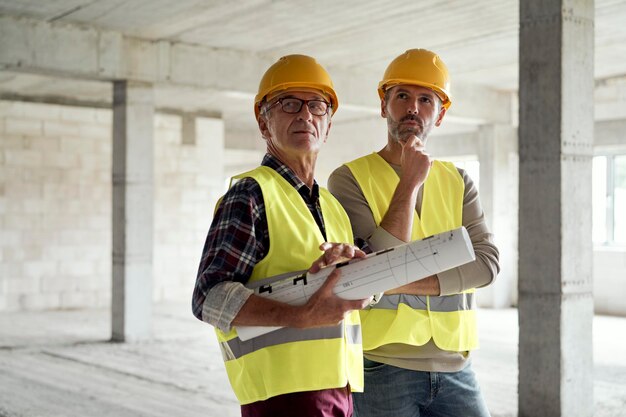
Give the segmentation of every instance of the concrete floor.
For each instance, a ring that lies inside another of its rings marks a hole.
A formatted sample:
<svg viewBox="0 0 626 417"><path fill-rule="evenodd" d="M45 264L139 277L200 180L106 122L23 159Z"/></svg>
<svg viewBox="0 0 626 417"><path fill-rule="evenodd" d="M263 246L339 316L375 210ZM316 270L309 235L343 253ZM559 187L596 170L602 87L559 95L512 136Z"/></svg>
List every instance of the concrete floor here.
<svg viewBox="0 0 626 417"><path fill-rule="evenodd" d="M237 404L231 392L211 328L192 317L188 304L163 304L155 306L154 341L133 344L108 343L110 320L108 310L57 311L33 313L0 313L0 417L71 416L205 416L234 417L239 415ZM494 417L517 416L517 311L513 309L501 310L479 310L482 348L474 355L474 367L482 386L489 407ZM597 316L594 321L595 380L594 393L597 417L626 416L626 318Z"/></svg>

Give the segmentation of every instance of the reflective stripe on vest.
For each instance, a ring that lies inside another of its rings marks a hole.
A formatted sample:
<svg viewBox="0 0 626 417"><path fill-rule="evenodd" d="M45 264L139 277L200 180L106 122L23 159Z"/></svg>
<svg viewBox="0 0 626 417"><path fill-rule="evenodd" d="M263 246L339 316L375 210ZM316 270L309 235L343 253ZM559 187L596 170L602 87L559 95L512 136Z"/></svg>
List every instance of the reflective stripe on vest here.
<svg viewBox="0 0 626 417"><path fill-rule="evenodd" d="M220 343L221 348L224 360L228 360L237 359L245 355L270 346L286 343L309 340L317 340L343 338L345 333L346 344L361 344L361 325L341 325L327 327L303 329L283 328L246 341L241 341L238 337Z"/></svg>
<svg viewBox="0 0 626 417"><path fill-rule="evenodd" d="M473 289L460 294L445 296L429 296L419 297L405 294L388 296L384 296L373 308L361 311L364 350L372 350L383 345L393 343L401 343L419 346L428 342L431 338L439 348L451 351L466 351L478 347L475 319ZM421 216L414 212L411 237L414 240L462 226L462 218L464 187L463 179L454 165L448 162L434 161L427 179L424 184L421 211ZM387 211L394 192L399 182L399 178L395 171L380 155L374 153L346 164L358 183L371 209L375 223L379 225Z"/></svg>
<svg viewBox="0 0 626 417"><path fill-rule="evenodd" d="M372 307L372 309L381 309L396 310L400 303L404 304L416 310L427 310L430 306L430 311L441 312L449 312L475 309L474 300L474 293L461 293L446 296L432 297L407 294L401 294L387 295L383 296L379 302Z"/></svg>
<svg viewBox="0 0 626 417"><path fill-rule="evenodd" d="M230 383L240 404L247 404L287 393L344 387L349 384L353 391L363 391L362 351L359 312L351 311L340 325L323 328L303 329L287 328L278 330L244 342L237 337L236 328L227 333L216 330ZM268 252L264 258L255 265L249 282L297 270L308 269L314 260L322 254L318 246L326 240L330 242L352 242L353 238L348 217L340 205L328 191L320 187L320 203L327 239L323 235L301 196L280 174L268 167L262 166L235 178L252 177L261 188L265 205L270 244Z"/></svg>

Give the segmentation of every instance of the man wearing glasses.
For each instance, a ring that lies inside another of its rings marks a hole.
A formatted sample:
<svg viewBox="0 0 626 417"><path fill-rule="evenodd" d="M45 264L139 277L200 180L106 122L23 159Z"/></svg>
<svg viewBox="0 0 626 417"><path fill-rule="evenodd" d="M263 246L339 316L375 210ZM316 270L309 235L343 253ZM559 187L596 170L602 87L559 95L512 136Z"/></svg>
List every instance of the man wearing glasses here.
<svg viewBox="0 0 626 417"><path fill-rule="evenodd" d="M388 66L377 89L381 100L381 115L387 121L388 135L386 146L381 150L348 163L334 171L328 182L329 188L341 202L351 219L355 236L364 239L373 250L380 250L463 226L467 227L477 259L470 263L387 292L372 308L361 311L363 335L365 392L354 396L355 417L448 416L483 417L490 416L470 365L470 351L478 347L475 312L474 289L491 283L499 272L498 251L488 230L476 187L467 173L448 162L431 159L425 148L430 131L440 125L451 103L448 70L438 54L422 49L411 49L395 58Z"/></svg>
<svg viewBox="0 0 626 417"><path fill-rule="evenodd" d="M317 154L326 141L338 100L329 75L313 58L302 55L289 55L281 58L267 70L260 83L254 109L261 135L267 144L267 152L260 167L235 177L236 182L219 203L205 243L193 297L193 311L197 318L215 326L230 382L241 405L242 416L327 416L348 417L352 415L351 390L361 391L363 387L359 311L369 300L344 300L334 295L333 288L339 276L336 271L304 306L292 306L256 296L244 284L271 276L309 268L312 272L341 259L365 256L351 244L327 242L353 242L349 219L339 203L313 179ZM285 326L279 330L245 341L238 339L236 326Z"/></svg>

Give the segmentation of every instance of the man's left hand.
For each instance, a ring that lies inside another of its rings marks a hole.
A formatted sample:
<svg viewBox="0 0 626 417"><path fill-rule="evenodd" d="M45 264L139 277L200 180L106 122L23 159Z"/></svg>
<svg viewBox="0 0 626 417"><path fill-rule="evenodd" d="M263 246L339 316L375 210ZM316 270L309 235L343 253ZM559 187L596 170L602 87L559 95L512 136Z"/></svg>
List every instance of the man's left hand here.
<svg viewBox="0 0 626 417"><path fill-rule="evenodd" d="M338 243L324 242L319 247L320 250L324 251L324 254L311 265L309 272L313 273L317 273L321 268L355 258L362 258L366 256L365 252L357 248L356 246L344 243Z"/></svg>

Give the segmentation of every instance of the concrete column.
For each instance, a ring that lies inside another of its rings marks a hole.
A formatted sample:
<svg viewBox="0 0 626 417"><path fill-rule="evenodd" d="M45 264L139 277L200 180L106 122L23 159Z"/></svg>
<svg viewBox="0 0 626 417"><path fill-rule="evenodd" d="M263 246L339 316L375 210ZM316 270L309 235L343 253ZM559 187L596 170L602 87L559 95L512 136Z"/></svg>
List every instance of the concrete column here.
<svg viewBox="0 0 626 417"><path fill-rule="evenodd" d="M153 280L153 213L154 209L153 186L153 161L154 157L153 128L154 108L152 87L148 84L121 81L114 83L113 140L112 167L113 171L112 224L112 341L131 341L149 338L151 333L151 323Z"/></svg>
<svg viewBox="0 0 626 417"><path fill-rule="evenodd" d="M592 323L591 167L593 137L593 74L594 40L593 36L594 2L586 0L529 0L520 2L519 167L520 171L519 188L520 214L519 221L519 417L549 416L588 417L593 416Z"/></svg>
<svg viewBox="0 0 626 417"><path fill-rule="evenodd" d="M480 165L480 198L486 217L487 224L494 235L494 239L500 253L500 263L502 268L495 284L480 290L479 305L494 308L504 308L509 307L517 301L517 272L518 250L517 242L518 218L518 170L517 133L515 128L510 125L486 125L480 127L478 133L478 154Z"/></svg>

